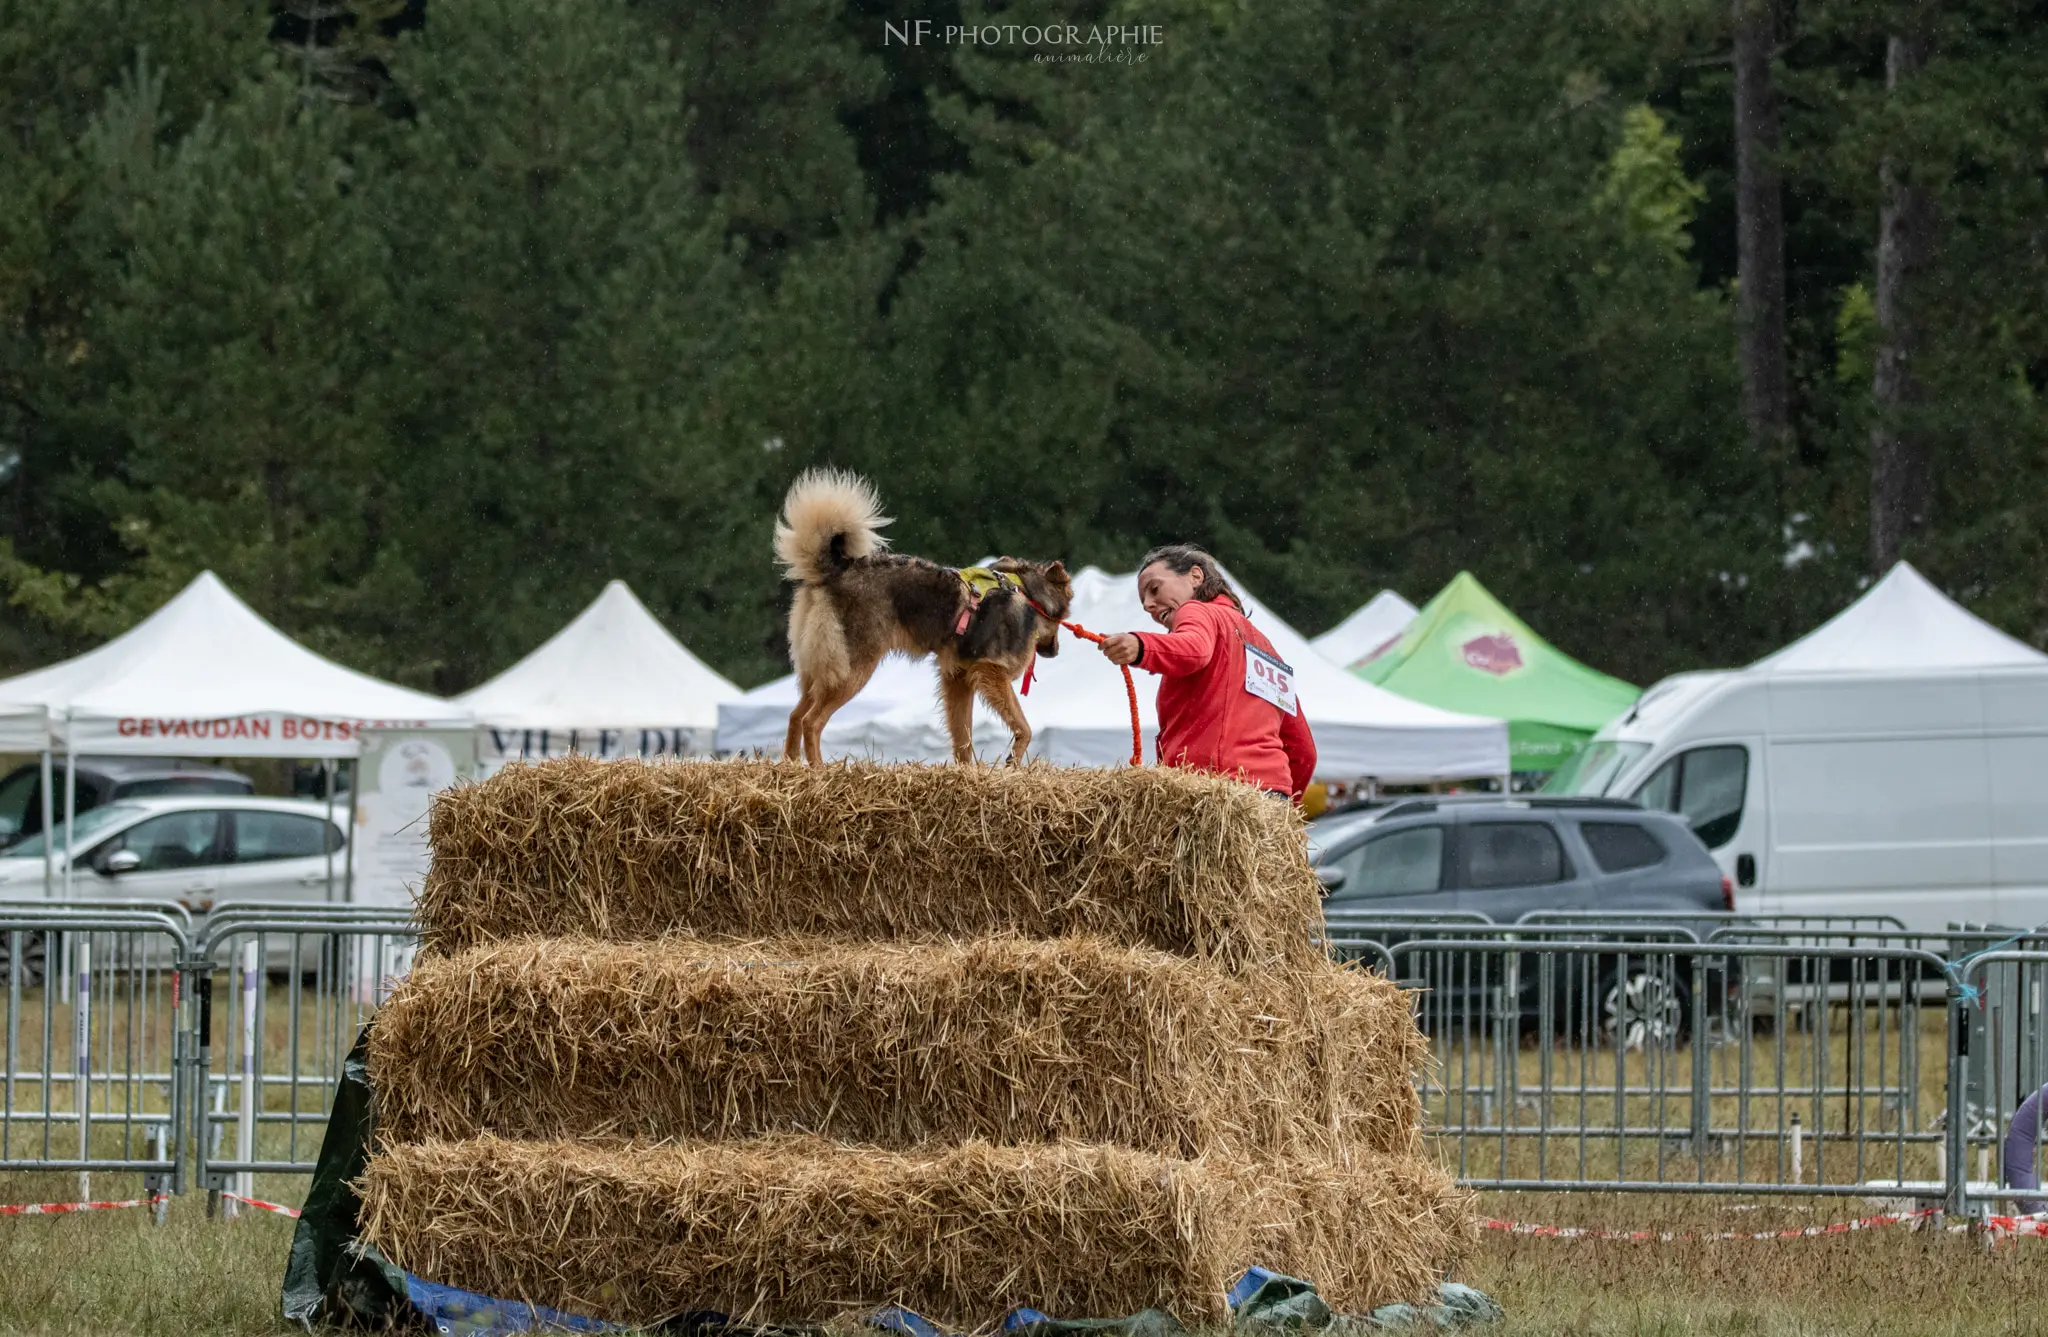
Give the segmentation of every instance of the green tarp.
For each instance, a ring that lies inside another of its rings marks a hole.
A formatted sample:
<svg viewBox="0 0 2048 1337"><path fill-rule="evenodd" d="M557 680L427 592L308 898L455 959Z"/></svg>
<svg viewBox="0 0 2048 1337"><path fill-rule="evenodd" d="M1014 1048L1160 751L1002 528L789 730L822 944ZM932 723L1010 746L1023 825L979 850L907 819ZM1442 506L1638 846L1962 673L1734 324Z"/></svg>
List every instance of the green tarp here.
<svg viewBox="0 0 2048 1337"><path fill-rule="evenodd" d="M1595 731L1628 708L1640 694L1639 688L1580 664L1542 639L1496 599L1469 572L1461 572L1424 606L1399 640L1350 670L1369 682L1420 702L1449 710L1504 719L1509 724L1511 766L1516 771L1552 771L1579 750Z"/></svg>
<svg viewBox="0 0 2048 1337"><path fill-rule="evenodd" d="M382 1328L407 1325L418 1321L408 1304L405 1275L359 1242L358 1221L361 1204L352 1184L365 1170L373 1127L373 1105L365 1067L369 1027L363 1027L346 1058L329 1123L288 1256L282 1299L284 1318L308 1329L316 1322Z"/></svg>

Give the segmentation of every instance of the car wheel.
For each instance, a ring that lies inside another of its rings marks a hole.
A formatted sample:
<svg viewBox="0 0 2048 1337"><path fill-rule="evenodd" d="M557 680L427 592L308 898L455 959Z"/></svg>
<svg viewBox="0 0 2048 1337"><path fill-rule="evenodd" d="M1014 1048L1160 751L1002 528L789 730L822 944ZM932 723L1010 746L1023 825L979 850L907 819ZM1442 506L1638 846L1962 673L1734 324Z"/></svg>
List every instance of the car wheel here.
<svg viewBox="0 0 2048 1337"><path fill-rule="evenodd" d="M18 963L12 958L17 940L20 947L19 982L23 987L34 987L43 983L47 965L47 943L43 933L23 930L17 935L11 931L0 931L0 988L14 983Z"/></svg>
<svg viewBox="0 0 2048 1337"><path fill-rule="evenodd" d="M1628 960L1606 974L1598 994L1600 1036L1604 1042L1624 1050L1668 1050L1682 1044L1689 1034L1691 999L1689 984L1669 967L1661 968L1647 960Z"/></svg>

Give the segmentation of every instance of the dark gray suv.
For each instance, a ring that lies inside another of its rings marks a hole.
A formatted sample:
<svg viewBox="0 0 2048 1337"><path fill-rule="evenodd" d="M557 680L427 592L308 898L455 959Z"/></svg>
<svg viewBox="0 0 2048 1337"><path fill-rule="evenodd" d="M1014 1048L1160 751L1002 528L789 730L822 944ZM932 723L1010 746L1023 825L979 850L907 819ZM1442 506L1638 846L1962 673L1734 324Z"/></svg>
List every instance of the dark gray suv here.
<svg viewBox="0 0 2048 1337"><path fill-rule="evenodd" d="M1325 911L1359 914L1445 911L1482 913L1498 924L1510 924L1533 910L1609 911L1620 919L1638 913L1729 910L1729 888L1713 858L1680 817L1620 800L1486 797L1408 799L1327 815L1309 826L1311 861L1326 889Z"/></svg>
<svg viewBox="0 0 2048 1337"><path fill-rule="evenodd" d="M1686 914L1730 909L1730 887L1708 852L1681 818L1622 800L1476 797L1405 800L1326 816L1310 825L1310 857L1326 890L1325 915L1334 931L1386 916L1477 912L1501 926L1537 910L1595 911L1622 921L1645 912ZM1397 960L1423 992L1417 1019L1427 1032L1489 1023L1519 1030L1539 1029L1547 1016L1564 1038L1590 1038L1627 1047L1675 1045L1690 1031L1691 984L1678 958L1628 950L1570 952L1547 974L1533 956L1434 950ZM1371 938L1391 948L1416 936L1454 939L1469 931L1390 922L1369 929ZM1549 931L1574 939L1607 941L1597 924ZM1727 984L1715 969L1705 981L1710 992ZM1708 923L1674 924L1703 935Z"/></svg>

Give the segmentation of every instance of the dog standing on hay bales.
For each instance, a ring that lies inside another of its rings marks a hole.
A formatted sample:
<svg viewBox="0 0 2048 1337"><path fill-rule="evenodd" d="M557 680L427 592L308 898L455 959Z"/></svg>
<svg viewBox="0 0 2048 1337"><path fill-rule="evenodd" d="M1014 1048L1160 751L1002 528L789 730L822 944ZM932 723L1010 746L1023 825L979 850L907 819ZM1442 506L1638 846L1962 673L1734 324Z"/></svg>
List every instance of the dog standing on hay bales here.
<svg viewBox="0 0 2048 1337"><path fill-rule="evenodd" d="M783 759L794 759L798 751L813 766L822 759L822 732L832 716L861 690L887 652L937 657L941 697L956 762L973 760L971 705L979 694L1012 732L1011 763L1021 762L1033 736L1011 681L1031 668L1036 655L1057 655L1059 624L1071 607L1071 583L1063 565L1002 558L985 568L952 569L926 559L889 553L879 530L888 523L872 485L852 473L818 468L803 473L788 491L773 545L789 579L798 583L787 633L801 694L789 720Z"/></svg>

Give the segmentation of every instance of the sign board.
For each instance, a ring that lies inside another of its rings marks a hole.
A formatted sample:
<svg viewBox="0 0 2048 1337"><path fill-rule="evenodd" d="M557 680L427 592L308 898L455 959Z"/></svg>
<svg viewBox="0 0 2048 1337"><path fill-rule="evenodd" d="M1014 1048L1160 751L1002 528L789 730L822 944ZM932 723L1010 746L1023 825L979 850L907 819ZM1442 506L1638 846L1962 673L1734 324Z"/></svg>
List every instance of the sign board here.
<svg viewBox="0 0 2048 1337"><path fill-rule="evenodd" d="M713 729L687 726L658 726L627 728L512 728L485 726L475 730L475 754L480 775L489 775L513 761L536 761L579 754L605 760L636 757L644 760L710 757L713 753Z"/></svg>
<svg viewBox="0 0 2048 1337"><path fill-rule="evenodd" d="M68 720L57 724L53 732L79 754L274 757L294 759L353 757L359 740L375 729L431 728L424 721L337 719L274 712L227 717L99 716L75 711Z"/></svg>
<svg viewBox="0 0 2048 1337"><path fill-rule="evenodd" d="M355 778L351 901L361 904L411 907L428 867L427 815L432 796L462 780L477 778L475 731L464 729L366 729L359 732L361 751Z"/></svg>

